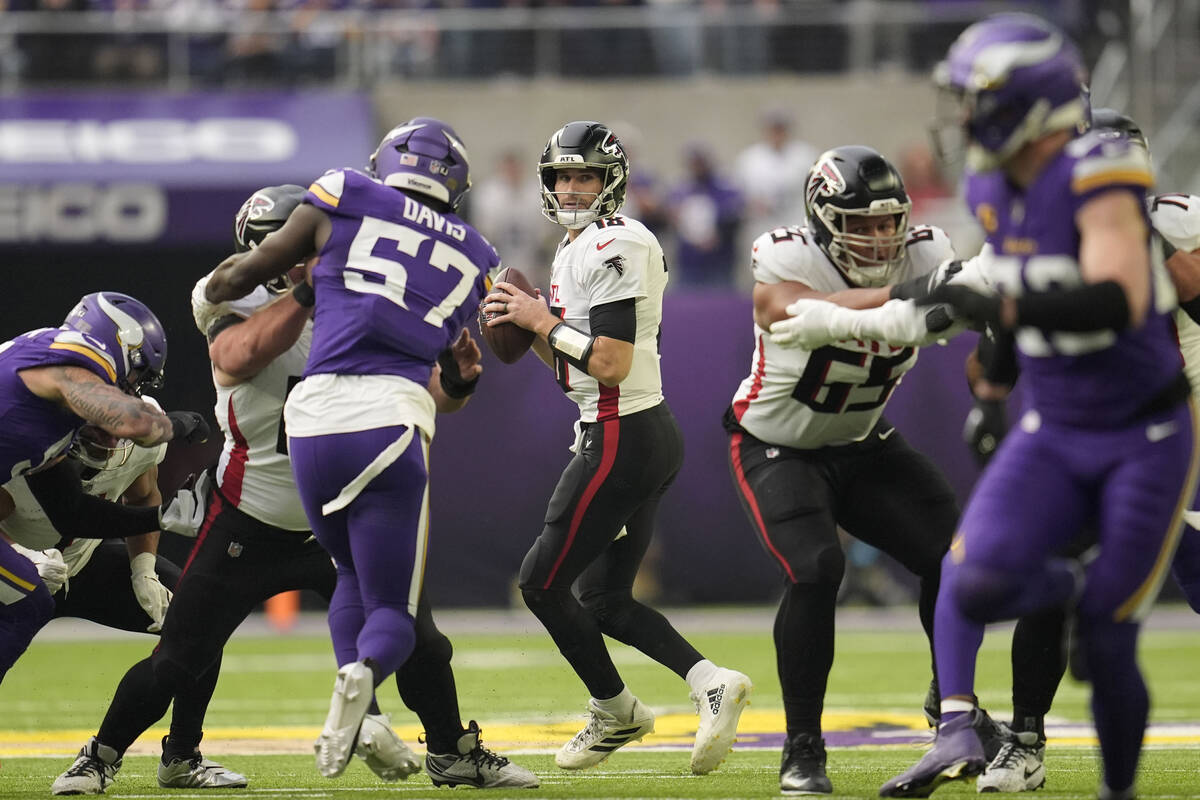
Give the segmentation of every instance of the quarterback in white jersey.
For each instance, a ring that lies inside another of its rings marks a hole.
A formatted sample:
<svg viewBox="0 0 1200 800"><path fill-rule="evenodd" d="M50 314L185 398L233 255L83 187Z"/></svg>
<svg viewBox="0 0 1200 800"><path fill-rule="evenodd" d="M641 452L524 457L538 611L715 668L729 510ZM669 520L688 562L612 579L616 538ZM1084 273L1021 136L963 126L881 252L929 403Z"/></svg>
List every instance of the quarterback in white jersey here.
<svg viewBox="0 0 1200 800"><path fill-rule="evenodd" d="M574 458L568 463L550 500L542 532L526 556L518 579L524 601L546 628L589 691L591 722L559 750L555 762L563 769L581 769L600 763L618 748L653 731L654 715L623 682L607 651L602 633L635 647L687 680L700 715L690 768L699 775L719 766L733 744L736 726L753 686L745 675L708 662L662 615L632 599L633 581L653 535L658 501L676 476L683 459L682 435L662 395L658 341L667 271L659 242L640 222L618 215L628 183L629 163L621 143L606 125L578 120L553 133L539 162L543 214L567 230L553 265L548 309L543 296L531 297L507 282L498 282L482 308L499 315L488 324L512 322L537 334L533 347L580 410ZM715 704L696 698L724 698Z"/></svg>
<svg viewBox="0 0 1200 800"><path fill-rule="evenodd" d="M837 528L891 555L920 578L919 615L928 636L931 631L942 557L948 547L959 512L953 491L934 465L882 419L883 409L898 382L917 360L917 346L945 334L951 321L944 311L917 310L899 291L948 279L957 267L947 236L937 228L907 224L911 204L897 169L871 147L843 146L823 153L809 173L806 185L807 226L775 229L760 236L753 245L755 347L749 376L740 385L725 416L733 483L760 544L783 573L785 588L774 632L788 734L781 765L780 786L783 792L826 794L832 792L820 722L825 688L833 659L835 604L845 565ZM826 335L833 329L850 334L856 329L839 323L859 315L874 321L872 335ZM802 324L779 326L803 310ZM807 346L808 331L820 331L817 343Z"/></svg>

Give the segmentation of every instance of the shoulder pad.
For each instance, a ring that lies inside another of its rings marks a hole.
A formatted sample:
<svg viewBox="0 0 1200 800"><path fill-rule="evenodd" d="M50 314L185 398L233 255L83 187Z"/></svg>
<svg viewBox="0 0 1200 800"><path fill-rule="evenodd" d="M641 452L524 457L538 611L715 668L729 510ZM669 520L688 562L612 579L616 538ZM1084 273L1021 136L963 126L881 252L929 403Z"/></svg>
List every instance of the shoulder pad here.
<svg viewBox="0 0 1200 800"><path fill-rule="evenodd" d="M1151 223L1157 232L1173 246L1177 249L1189 252L1200 249L1200 197L1184 194L1161 194L1152 199L1150 210Z"/></svg>
<svg viewBox="0 0 1200 800"><path fill-rule="evenodd" d="M814 250L818 252L806 229L796 226L785 226L768 231L757 237L752 246L752 268L755 280L762 283L773 283L783 281L805 280L812 263Z"/></svg>

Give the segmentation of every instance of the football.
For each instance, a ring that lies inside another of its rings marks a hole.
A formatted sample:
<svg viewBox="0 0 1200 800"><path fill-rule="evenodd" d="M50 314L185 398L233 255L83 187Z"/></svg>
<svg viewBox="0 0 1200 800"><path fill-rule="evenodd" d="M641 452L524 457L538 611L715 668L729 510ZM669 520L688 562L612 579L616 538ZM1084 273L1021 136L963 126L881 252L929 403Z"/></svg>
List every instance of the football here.
<svg viewBox="0 0 1200 800"><path fill-rule="evenodd" d="M481 305L478 315L479 326L482 337L493 354L503 362L510 364L518 361L531 346L536 334L511 323L504 323L494 326L487 326L488 320L501 315L497 313L484 313ZM526 276L516 268L509 267L502 270L496 277L496 282L509 282L522 291L532 296L536 294L536 290Z"/></svg>

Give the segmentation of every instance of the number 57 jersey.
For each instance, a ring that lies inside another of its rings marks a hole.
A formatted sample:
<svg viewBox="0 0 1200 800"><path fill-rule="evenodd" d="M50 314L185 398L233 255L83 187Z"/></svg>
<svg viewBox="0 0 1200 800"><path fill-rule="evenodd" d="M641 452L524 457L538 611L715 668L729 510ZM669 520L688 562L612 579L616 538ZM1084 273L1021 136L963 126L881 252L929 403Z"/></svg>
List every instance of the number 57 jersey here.
<svg viewBox="0 0 1200 800"><path fill-rule="evenodd" d="M865 439L878 421L895 386L917 360L917 348L892 346L880 341L844 341L810 350L780 347L770 340L769 333L755 324L755 346L750 374L738 388L725 424L738 427L763 442L804 450L852 443ZM778 228L759 237L753 244L753 272L757 283L799 282L823 294L851 288L804 227ZM908 231L905 260L892 281L899 282L931 272L954 254L947 235L939 229L920 225Z"/></svg>
<svg viewBox="0 0 1200 800"><path fill-rule="evenodd" d="M347 169L328 172L311 186L305 200L328 214L333 227L312 274L317 299L312 350L305 374L386 375L406 378L425 388L439 353L453 343L485 294L486 280L499 269L499 256L483 236L452 213L440 214L411 196L356 171Z"/></svg>

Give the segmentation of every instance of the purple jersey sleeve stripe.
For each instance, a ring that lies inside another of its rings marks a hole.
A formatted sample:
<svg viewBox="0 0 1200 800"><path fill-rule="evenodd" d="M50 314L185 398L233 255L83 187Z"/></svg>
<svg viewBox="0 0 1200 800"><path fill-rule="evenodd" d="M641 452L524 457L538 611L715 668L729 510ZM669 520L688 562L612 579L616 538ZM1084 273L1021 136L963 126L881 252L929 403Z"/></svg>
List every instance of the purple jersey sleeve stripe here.
<svg viewBox="0 0 1200 800"><path fill-rule="evenodd" d="M1072 192L1079 195L1091 192L1106 186L1128 186L1151 187L1154 183L1153 175L1146 171L1130 169L1118 169L1097 173L1072 180Z"/></svg>
<svg viewBox="0 0 1200 800"><path fill-rule="evenodd" d="M310 196L314 197L322 203L336 209L339 203L339 198L335 197L318 184L314 182L308 189Z"/></svg>

